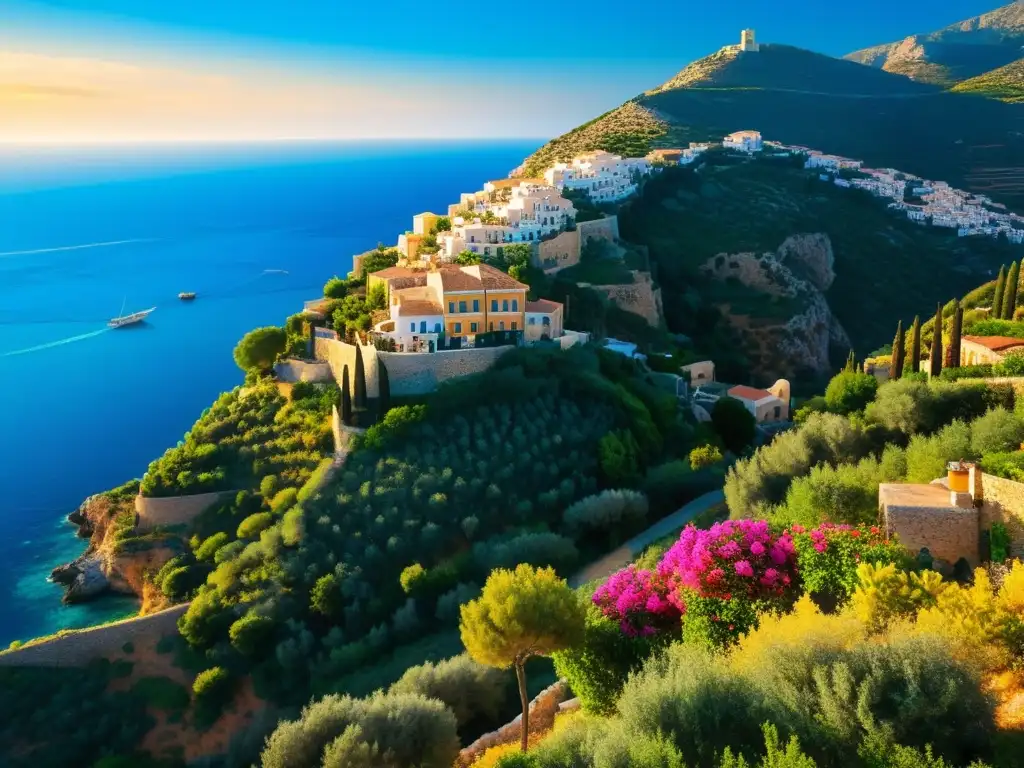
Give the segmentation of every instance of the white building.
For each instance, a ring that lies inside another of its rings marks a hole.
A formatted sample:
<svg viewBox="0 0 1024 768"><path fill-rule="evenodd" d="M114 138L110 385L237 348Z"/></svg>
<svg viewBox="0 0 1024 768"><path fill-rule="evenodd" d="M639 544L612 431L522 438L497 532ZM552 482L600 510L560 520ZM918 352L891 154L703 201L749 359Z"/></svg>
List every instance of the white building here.
<svg viewBox="0 0 1024 768"><path fill-rule="evenodd" d="M749 153L757 152L763 150L763 142L761 134L757 131L749 130L745 130L732 133L725 137L722 143L725 148L737 150Z"/></svg>
<svg viewBox="0 0 1024 768"><path fill-rule="evenodd" d="M756 41L754 29L745 29L741 31L741 41L739 45L739 50L743 52L759 52L759 46Z"/></svg>
<svg viewBox="0 0 1024 768"><path fill-rule="evenodd" d="M600 150L575 157L570 163L557 163L544 174L545 181L560 190L567 189L585 191L592 201L600 203L614 203L630 196L637 191L636 177L650 173L652 164L645 158L626 158Z"/></svg>

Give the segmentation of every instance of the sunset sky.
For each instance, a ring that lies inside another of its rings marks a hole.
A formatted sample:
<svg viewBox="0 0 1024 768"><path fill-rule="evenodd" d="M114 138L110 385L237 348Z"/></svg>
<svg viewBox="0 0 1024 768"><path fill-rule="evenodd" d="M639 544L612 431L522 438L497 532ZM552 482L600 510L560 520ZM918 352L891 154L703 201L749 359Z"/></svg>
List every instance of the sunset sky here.
<svg viewBox="0 0 1024 768"><path fill-rule="evenodd" d="M810 0L733 0L726 14L718 5L655 1L636 4L598 0L579 5L551 2L479 8L450 0L425 4L402 0L354 3L349 0L75 0L46 3L0 0L0 142L90 142L309 139L549 137L595 116L671 76L685 64L737 39L740 26L754 26L761 41L788 43L834 55L938 27L996 7L998 2L967 0L869 0L841 5Z"/></svg>

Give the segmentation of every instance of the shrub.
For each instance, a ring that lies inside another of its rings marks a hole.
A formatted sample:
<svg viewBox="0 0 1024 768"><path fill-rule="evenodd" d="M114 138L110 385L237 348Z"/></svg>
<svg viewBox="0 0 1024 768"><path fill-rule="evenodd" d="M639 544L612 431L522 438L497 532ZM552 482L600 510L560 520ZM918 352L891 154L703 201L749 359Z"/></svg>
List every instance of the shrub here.
<svg viewBox="0 0 1024 768"><path fill-rule="evenodd" d="M943 583L940 575L935 571L909 572L901 570L894 564L876 566L866 563L858 566L858 585L852 594L851 605L858 618L872 631L880 631L896 619L914 615L919 609L933 605L947 585Z"/></svg>
<svg viewBox="0 0 1024 768"><path fill-rule="evenodd" d="M1001 361L993 366L993 371L994 375L999 376L1015 377L1024 375L1024 354L1017 352L1010 352L1005 355Z"/></svg>
<svg viewBox="0 0 1024 768"><path fill-rule="evenodd" d="M193 692L198 701L225 700L230 693L231 681L229 673L224 668L217 666L201 672L196 678L193 684Z"/></svg>
<svg viewBox="0 0 1024 768"><path fill-rule="evenodd" d="M248 613L233 623L229 629L229 638L233 647L245 656L255 657L261 654L264 649L269 646L275 631L275 623L271 617L252 613Z"/></svg>
<svg viewBox="0 0 1024 768"><path fill-rule="evenodd" d="M1024 422L1019 417L1003 408L993 408L974 421L971 426L971 447L974 455L979 456L989 453L1014 451L1019 450L1024 439Z"/></svg>
<svg viewBox="0 0 1024 768"><path fill-rule="evenodd" d="M928 483L946 473L947 462L956 460L973 458L973 451L971 444L971 429L965 422L956 420L942 428L939 432L931 436L915 435L906 449L907 481L917 483Z"/></svg>
<svg viewBox="0 0 1024 768"><path fill-rule="evenodd" d="M628 680L619 699L618 709L624 725L632 733L667 737L682 753L687 765L700 766L717 766L719 756L726 747L748 754L757 754L763 742L760 724L769 718L762 697L744 680L728 671L720 661L701 649L685 644L675 644L666 653L650 658L641 671Z"/></svg>
<svg viewBox="0 0 1024 768"><path fill-rule="evenodd" d="M623 632L619 623L603 615L599 607L588 606L583 641L570 648L552 654L557 675L566 680L585 711L600 714L610 714L629 675L639 669L646 659L670 640L671 634L665 633L643 637L630 635Z"/></svg>
<svg viewBox="0 0 1024 768"><path fill-rule="evenodd" d="M831 379L826 389L825 400L827 408L834 413L847 414L863 410L874 398L878 390L878 381L874 376L863 373L849 372L842 372Z"/></svg>
<svg viewBox="0 0 1024 768"><path fill-rule="evenodd" d="M257 538L261 532L272 525L273 521L272 513L266 512L251 514L243 520L239 525L236 532L236 536L240 539L253 538Z"/></svg>
<svg viewBox="0 0 1024 768"><path fill-rule="evenodd" d="M881 424L889 429L911 435L931 428L931 412L932 394L927 383L910 378L905 377L899 380L887 382L878 389L875 399L866 409L866 415L869 420Z"/></svg>
<svg viewBox="0 0 1024 768"><path fill-rule="evenodd" d="M207 562L212 561L217 551L229 542L229 537L227 533L219 532L205 539L195 551L195 556L197 560Z"/></svg>
<svg viewBox="0 0 1024 768"><path fill-rule="evenodd" d="M688 461L676 460L657 465L649 469L643 482L643 490L649 500L651 509L655 516L662 516L678 509L683 505L697 496L720 486L721 482L721 474L712 469L694 471Z"/></svg>
<svg viewBox="0 0 1024 768"><path fill-rule="evenodd" d="M348 285L346 280L335 276L328 280L324 287L323 293L324 297L339 300L345 298L348 290Z"/></svg>
<svg viewBox="0 0 1024 768"><path fill-rule="evenodd" d="M275 514L280 515L293 506L294 506L297 500L297 490L294 488L285 488L276 493L270 502L270 509Z"/></svg>
<svg viewBox="0 0 1024 768"><path fill-rule="evenodd" d="M944 368L941 372L940 379L944 381L954 381L967 378L988 378L994 376L993 365L984 364L982 365L967 366L952 368Z"/></svg>
<svg viewBox="0 0 1024 768"><path fill-rule="evenodd" d="M981 458L980 463L984 472L1009 479L1024 482L1024 452L1016 451L1017 452L986 454Z"/></svg>
<svg viewBox="0 0 1024 768"><path fill-rule="evenodd" d="M486 572L499 568L512 568L521 563L540 567L549 566L563 572L575 566L579 557L578 550L572 540L554 533L524 533L509 539L496 541L492 543L479 543L473 546L473 556L479 567Z"/></svg>
<svg viewBox="0 0 1024 768"><path fill-rule="evenodd" d="M771 519L775 524L786 525L798 524L805 527L812 527L826 521L832 521L856 524L874 521L878 515L878 483L902 478L887 476L887 468L870 456L855 464L841 464L835 467L825 464L814 467L807 476L796 478L789 487L784 504L772 512Z"/></svg>
<svg viewBox="0 0 1024 768"><path fill-rule="evenodd" d="M244 371L254 370L265 371L270 369L280 354L284 352L287 342L287 334L283 328L273 327L262 327L249 332L239 341L234 351L234 358L237 365Z"/></svg>
<svg viewBox="0 0 1024 768"><path fill-rule="evenodd" d="M261 480L259 486L260 495L264 498L268 500L273 497L279 487L280 479L275 475L266 475Z"/></svg>
<svg viewBox="0 0 1024 768"><path fill-rule="evenodd" d="M403 591L407 594L414 594L421 585L424 580L426 572L420 563L413 563L405 568L400 575L400 584Z"/></svg>
<svg viewBox="0 0 1024 768"><path fill-rule="evenodd" d="M624 526L635 526L643 521L648 511L647 497L641 493L629 490L607 490L599 494L582 499L566 509L562 519L570 531L578 531L582 529L615 529Z"/></svg>
<svg viewBox="0 0 1024 768"><path fill-rule="evenodd" d="M859 584L858 568L861 563L874 565L903 564L909 559L906 551L896 540L888 540L877 526L862 525L857 527L824 523L810 531L794 526L793 539L797 554L797 562L803 586L808 592L829 595L837 604L847 601Z"/></svg>
<svg viewBox="0 0 1024 768"><path fill-rule="evenodd" d="M723 455L718 447L710 444L694 448L689 454L689 460L691 468L695 471L701 470L719 463L723 460Z"/></svg>
<svg viewBox="0 0 1024 768"><path fill-rule="evenodd" d="M670 590L667 578L656 572L640 569L634 564L615 573L595 591L592 601L604 617L616 623L622 633L632 637L647 637L656 633L678 627L683 609L681 602L669 594Z"/></svg>
<svg viewBox="0 0 1024 768"><path fill-rule="evenodd" d="M722 397L715 404L711 414L711 422L726 448L736 454L740 454L753 442L756 432L756 422L753 415L748 411L743 403L731 397Z"/></svg>
<svg viewBox="0 0 1024 768"><path fill-rule="evenodd" d="M188 689L166 677L142 677L132 687L132 692L137 694L145 700L146 705L156 709L172 712L183 710L188 707L190 700Z"/></svg>
<svg viewBox="0 0 1024 768"><path fill-rule="evenodd" d="M298 720L282 723L268 739L262 756L262 768L306 768L355 765L361 768L384 765L388 768L450 768L459 751L455 716L439 701L416 694L386 694L378 692L369 698L357 699L347 696L330 695L306 707ZM375 756L375 749L379 755L388 755L386 761Z"/></svg>
<svg viewBox="0 0 1024 768"><path fill-rule="evenodd" d="M610 432L601 438L598 446L600 467L603 476L609 485L622 486L628 486L634 484L640 477L640 464L639 449L635 439L629 430L621 430L617 432Z"/></svg>
<svg viewBox="0 0 1024 768"><path fill-rule="evenodd" d="M461 583L440 596L437 601L435 616L440 622L448 622L458 618L460 606L479 596L481 589L478 584L466 583Z"/></svg>
<svg viewBox="0 0 1024 768"><path fill-rule="evenodd" d="M420 694L425 697L443 702L453 713L460 727L479 716L491 721L498 717L507 697L506 692L507 676L497 669L475 662L466 653L437 663L430 662L409 668L398 681L389 688L388 694Z"/></svg>

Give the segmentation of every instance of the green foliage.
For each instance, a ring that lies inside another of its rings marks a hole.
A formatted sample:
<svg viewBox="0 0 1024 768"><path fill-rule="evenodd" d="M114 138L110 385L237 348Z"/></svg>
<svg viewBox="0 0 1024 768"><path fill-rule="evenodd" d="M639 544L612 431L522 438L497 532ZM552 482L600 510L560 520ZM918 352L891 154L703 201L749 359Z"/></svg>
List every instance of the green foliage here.
<svg viewBox="0 0 1024 768"><path fill-rule="evenodd" d="M984 472L1000 477L1024 482L1024 452L1018 451L989 454L982 457L980 463Z"/></svg>
<svg viewBox="0 0 1024 768"><path fill-rule="evenodd" d="M244 371L255 370L263 372L270 370L273 364L284 351L287 343L287 336L284 329L276 327L265 327L255 329L246 334L238 343L234 351L234 359L237 365Z"/></svg>
<svg viewBox="0 0 1024 768"><path fill-rule="evenodd" d="M850 372L844 372L837 375L830 381L825 394L825 399L828 410L843 415L863 410L875 397L878 387L878 381L874 376L862 373Z"/></svg>
<svg viewBox="0 0 1024 768"><path fill-rule="evenodd" d="M490 722L498 717L507 697L507 678L498 669L478 663L465 654L433 664L429 662L409 668L388 690L388 694L419 694L427 698L440 700L452 711L460 728L478 717Z"/></svg>
<svg viewBox="0 0 1024 768"><path fill-rule="evenodd" d="M717 446L708 444L693 449L689 454L689 460L691 468L695 471L699 471L705 469L721 462L723 458L721 451Z"/></svg>
<svg viewBox="0 0 1024 768"><path fill-rule="evenodd" d="M131 691L145 701L146 705L154 709L172 712L179 712L187 708L190 702L189 692L185 687L166 677L142 677L135 682Z"/></svg>
<svg viewBox="0 0 1024 768"><path fill-rule="evenodd" d="M348 284L347 280L335 276L328 280L324 287L323 294L325 298L339 300L345 298L348 292Z"/></svg>
<svg viewBox="0 0 1024 768"><path fill-rule="evenodd" d="M746 408L742 402L730 397L722 397L715 404L711 414L712 424L727 449L737 454L741 453L752 443L755 436L756 424L754 417Z"/></svg>
<svg viewBox="0 0 1024 768"><path fill-rule="evenodd" d="M625 634L618 625L602 615L595 605L589 604L586 608L586 616L582 641L566 649L552 653L557 674L566 680L586 712L609 714L614 711L616 702L629 675L639 669L645 660L668 642L669 636L664 634L647 637L631 637Z"/></svg>
<svg viewBox="0 0 1024 768"><path fill-rule="evenodd" d="M1005 562L1009 555L1012 538L1005 524L998 522L994 522L989 530L990 560L995 563L1001 563Z"/></svg>
<svg viewBox="0 0 1024 768"><path fill-rule="evenodd" d="M217 551L222 547L229 542L230 538L227 533L222 532L213 535L205 540L195 551L195 558L201 562L208 562L212 561Z"/></svg>
<svg viewBox="0 0 1024 768"><path fill-rule="evenodd" d="M275 630L275 623L271 617L252 613L248 613L231 625L228 635L233 647L245 656L252 657L260 655L265 649L273 637Z"/></svg>
<svg viewBox="0 0 1024 768"><path fill-rule="evenodd" d="M363 255L360 278L364 280L368 274L380 271L397 264L400 257L400 252L393 248L386 248L379 244L378 248Z"/></svg>
<svg viewBox="0 0 1024 768"><path fill-rule="evenodd" d="M953 381L970 378L988 378L994 375L993 370L993 366L988 364L967 366L951 368L944 368L939 377L944 381Z"/></svg>
<svg viewBox="0 0 1024 768"><path fill-rule="evenodd" d="M413 594L417 588L423 581L426 573L421 564L417 563L413 563L402 571L400 578L400 583L405 594Z"/></svg>
<svg viewBox="0 0 1024 768"><path fill-rule="evenodd" d="M429 699L419 694L377 692L369 698L361 699L331 695L306 707L298 720L282 723L269 738L261 757L263 768L305 768L347 766L362 768L449 768L457 756L459 748L456 718L441 701Z"/></svg>
<svg viewBox="0 0 1024 768"><path fill-rule="evenodd" d="M245 518L239 525L236 532L236 536L240 539L257 538L261 532L272 525L273 521L273 515L268 512L262 512L260 513L255 513Z"/></svg>
<svg viewBox="0 0 1024 768"><path fill-rule="evenodd" d="M947 463L956 460L974 458L971 446L971 427L957 419L932 436L916 435L912 438L906 452L907 472L907 481L917 483L929 483L945 474Z"/></svg>
<svg viewBox="0 0 1024 768"><path fill-rule="evenodd" d="M639 527L647 516L648 504L646 497L641 493L628 490L607 490L600 494L582 499L566 509L563 518L565 524L570 531L577 531L583 529L593 529L605 531Z"/></svg>
<svg viewBox="0 0 1024 768"><path fill-rule="evenodd" d="M606 483L613 486L632 485L638 481L640 469L639 449L632 433L627 430L621 430L617 432L610 432L601 438L599 445L600 464L602 475Z"/></svg>
<svg viewBox="0 0 1024 768"><path fill-rule="evenodd" d="M841 463L834 467L828 464L821 464L812 468L807 475L795 478L789 487L784 504L771 513L771 520L780 525L799 524L809 528L824 522L859 524L875 522L878 512L878 483L903 479L887 475L886 467L873 457L867 457L856 463Z"/></svg>
<svg viewBox="0 0 1024 768"><path fill-rule="evenodd" d="M458 253L455 259L455 263L461 266L470 266L481 263L482 258L479 254L467 249Z"/></svg>
<svg viewBox="0 0 1024 768"><path fill-rule="evenodd" d="M993 366L993 374L997 376L1017 377L1024 376L1024 353L1020 352L1010 352L998 363Z"/></svg>
<svg viewBox="0 0 1024 768"><path fill-rule="evenodd" d="M1019 450L1024 440L1024 421L1015 414L1003 408L993 408L973 422L971 426L971 445L972 451L975 456L996 452L1004 452Z"/></svg>
<svg viewBox="0 0 1024 768"><path fill-rule="evenodd" d="M1024 322L1001 319L994 317L988 318L967 324L963 332L968 335L981 336L1003 336L1024 339Z"/></svg>
<svg viewBox="0 0 1024 768"><path fill-rule="evenodd" d="M1005 290L1003 300L1001 306L1001 318L1008 320L1012 320L1015 312L1019 283L1019 266L1017 261L1013 261L1007 274Z"/></svg>

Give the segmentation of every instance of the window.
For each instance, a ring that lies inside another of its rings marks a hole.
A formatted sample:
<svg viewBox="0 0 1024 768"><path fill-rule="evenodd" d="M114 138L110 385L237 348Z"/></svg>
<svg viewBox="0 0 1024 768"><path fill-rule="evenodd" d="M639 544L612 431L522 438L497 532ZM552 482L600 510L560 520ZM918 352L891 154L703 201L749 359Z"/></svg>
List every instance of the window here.
<svg viewBox="0 0 1024 768"><path fill-rule="evenodd" d="M460 301L459 304L459 312L462 313L466 313L467 311L467 302L465 301Z"/></svg>
<svg viewBox="0 0 1024 768"><path fill-rule="evenodd" d="M778 420L781 416L781 406L775 406L774 409L774 418Z"/></svg>
<svg viewBox="0 0 1024 768"><path fill-rule="evenodd" d="M470 332L475 334L476 333L477 333L478 324L476 322L472 322L471 324L470 322Z"/></svg>
<svg viewBox="0 0 1024 768"><path fill-rule="evenodd" d="M502 311L504 312L508 312L509 310L509 304L508 300L503 300L502 305Z"/></svg>
<svg viewBox="0 0 1024 768"><path fill-rule="evenodd" d="M512 311L514 312L518 312L518 300L513 298L512 303Z"/></svg>
<svg viewBox="0 0 1024 768"><path fill-rule="evenodd" d="M453 301L448 302L448 310L449 314L454 314L455 312L455 305Z"/></svg>
<svg viewBox="0 0 1024 768"><path fill-rule="evenodd" d="M470 241L471 243L475 243L476 241L475 239L475 235L471 235L470 237Z"/></svg>
<svg viewBox="0 0 1024 768"><path fill-rule="evenodd" d="M532 317L531 317L529 318L528 319L528 325L532 326L536 324L536 318Z"/></svg>
<svg viewBox="0 0 1024 768"><path fill-rule="evenodd" d="M543 326L549 326L551 325L550 318L545 316L542 321Z"/></svg>
<svg viewBox="0 0 1024 768"><path fill-rule="evenodd" d="M415 327L415 322L411 322L410 325L410 330L411 332L415 332L416 328Z"/></svg>
<svg viewBox="0 0 1024 768"><path fill-rule="evenodd" d="M504 331L505 329L505 323L504 321L500 321L499 324L499 330Z"/></svg>
<svg viewBox="0 0 1024 768"><path fill-rule="evenodd" d="M473 301L473 312L479 312L480 310L479 304L479 300L475 299Z"/></svg>
<svg viewBox="0 0 1024 768"><path fill-rule="evenodd" d="M421 321L420 324L420 333L426 333L427 326L427 322L425 321Z"/></svg>
<svg viewBox="0 0 1024 768"><path fill-rule="evenodd" d="M491 311L494 312L498 311L498 301L496 300L492 300L491 305Z"/></svg>
<svg viewBox="0 0 1024 768"><path fill-rule="evenodd" d="M485 256L489 256L490 254L490 248L485 246L484 249L484 254Z"/></svg>
<svg viewBox="0 0 1024 768"><path fill-rule="evenodd" d="M494 330L494 325L492 321L489 325L489 330L492 331Z"/></svg>
<svg viewBox="0 0 1024 768"><path fill-rule="evenodd" d="M461 333L462 327L461 329L462 324L460 322L456 322L455 324L454 322L454 332L457 334Z"/></svg>
<svg viewBox="0 0 1024 768"><path fill-rule="evenodd" d="M438 334L442 332L442 326L440 322L435 322L434 327L434 333L438 333Z"/></svg>
<svg viewBox="0 0 1024 768"><path fill-rule="evenodd" d="M517 323L516 321L512 321L511 324L511 329L512 331L516 331L517 329Z"/></svg>

